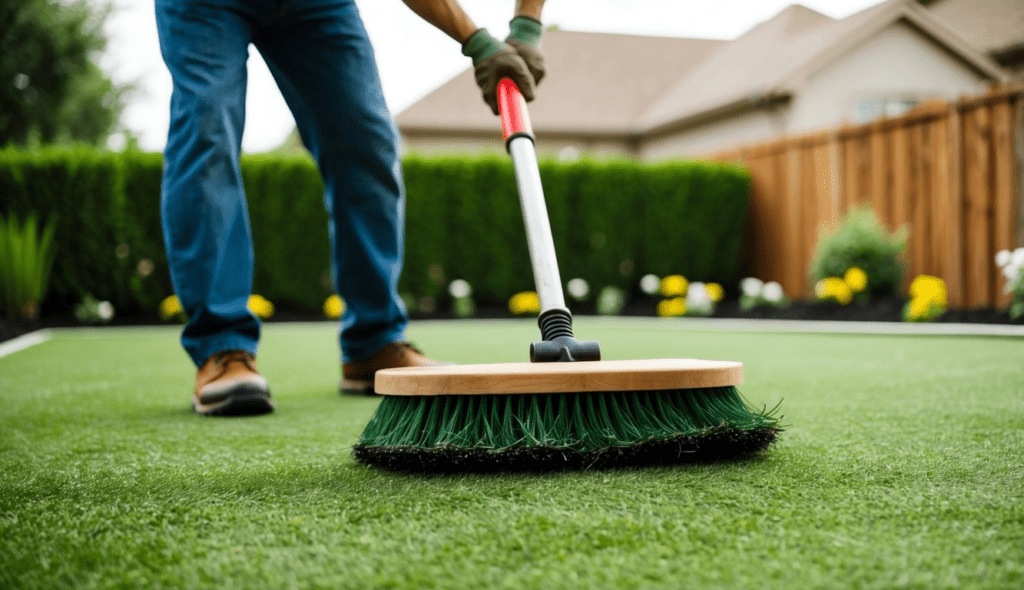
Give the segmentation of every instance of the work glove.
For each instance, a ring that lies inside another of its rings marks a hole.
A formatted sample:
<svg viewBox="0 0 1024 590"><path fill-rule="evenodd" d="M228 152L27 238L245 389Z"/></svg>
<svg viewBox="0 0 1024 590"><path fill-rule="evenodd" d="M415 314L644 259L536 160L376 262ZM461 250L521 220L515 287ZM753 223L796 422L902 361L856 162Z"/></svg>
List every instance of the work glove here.
<svg viewBox="0 0 1024 590"><path fill-rule="evenodd" d="M502 78L510 78L527 101L532 101L534 97L534 78L524 60L511 45L500 41L491 36L485 29L481 28L468 38L463 45L461 53L473 59L475 78L482 92L484 101L488 104L495 115L499 114L496 92L498 83Z"/></svg>
<svg viewBox="0 0 1024 590"><path fill-rule="evenodd" d="M510 35L504 40L508 45L512 46L527 65L533 77L535 84L539 84L546 73L544 58L540 50L540 44L543 31L542 24L538 21L526 16L516 16L510 22Z"/></svg>

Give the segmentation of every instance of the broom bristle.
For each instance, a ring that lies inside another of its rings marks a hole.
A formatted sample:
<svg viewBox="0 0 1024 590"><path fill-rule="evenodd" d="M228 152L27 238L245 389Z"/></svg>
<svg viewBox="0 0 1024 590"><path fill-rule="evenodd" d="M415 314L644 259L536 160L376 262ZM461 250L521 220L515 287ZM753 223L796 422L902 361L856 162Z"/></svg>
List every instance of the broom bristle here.
<svg viewBox="0 0 1024 590"><path fill-rule="evenodd" d="M385 396L354 449L355 458L362 463L396 470L429 472L576 469L637 465L666 464L742 458L768 449L781 429L773 411L752 412L734 386L717 388L626 392L589 392L540 394L408 396Z"/></svg>

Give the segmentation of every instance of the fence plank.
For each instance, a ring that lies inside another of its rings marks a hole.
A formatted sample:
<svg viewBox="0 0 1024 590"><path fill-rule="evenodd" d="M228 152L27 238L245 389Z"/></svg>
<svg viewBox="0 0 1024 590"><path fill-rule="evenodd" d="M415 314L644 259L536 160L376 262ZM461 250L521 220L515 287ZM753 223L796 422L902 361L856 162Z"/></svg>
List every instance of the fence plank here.
<svg viewBox="0 0 1024 590"><path fill-rule="evenodd" d="M931 125L918 124L913 127L911 147L913 156L912 161L916 163L915 170L913 213L913 224L910 237L913 269L909 274L913 276L920 274L934 274L939 271L933 266L933 256L929 236L933 233L931 221L932 204L934 200L932 174L933 151L931 139Z"/></svg>
<svg viewBox="0 0 1024 590"><path fill-rule="evenodd" d="M909 138L910 130L904 125L893 128L890 139L891 203L891 223L893 228L910 227L912 220L911 192L913 184L912 179L913 172L911 168ZM904 288L908 285L910 277L913 273L913 263L908 251L905 256L910 264L904 280Z"/></svg>
<svg viewBox="0 0 1024 590"><path fill-rule="evenodd" d="M762 277L766 280L780 280L780 268L784 263L784 259L780 256L781 216L773 198L779 194L776 178L775 157L769 155L750 159L747 164L751 172L752 186L750 217L751 260L749 273L753 276Z"/></svg>
<svg viewBox="0 0 1024 590"><path fill-rule="evenodd" d="M782 267L783 275L782 284L787 293L794 293L803 296L803 284L799 262L803 256L801 245L803 241L802 204L804 198L800 173L801 167L800 154L802 150L794 141L780 159L785 167L785 185L783 207L784 221L780 228L782 235L786 260L790 262Z"/></svg>
<svg viewBox="0 0 1024 590"><path fill-rule="evenodd" d="M826 178L816 175L816 153L818 149L824 149L825 144L811 143L803 146L800 152L800 164L802 201L801 219L802 223L801 236L801 260L808 261L812 258L818 235L818 228L827 209L822 209L820 193L825 192L819 187ZM808 267L805 263L799 269L799 288L801 293L805 295L810 293L808 274Z"/></svg>
<svg viewBox="0 0 1024 590"><path fill-rule="evenodd" d="M851 152L854 168L850 178L854 183L854 190L851 195L850 205L854 207L870 202L871 198L870 192L871 184L870 166L871 162L870 151L870 137L868 133L862 133L854 136Z"/></svg>
<svg viewBox="0 0 1024 590"><path fill-rule="evenodd" d="M997 252L1004 249L1013 250L1016 244L1017 212L1015 179L1017 174L1017 169L1013 141L1015 105L1013 101L1006 100L993 104L993 162L994 234L993 249ZM998 306L1004 307L1009 305L1011 297L1004 289L1005 282L1000 272L996 269L997 283L995 291L995 301Z"/></svg>
<svg viewBox="0 0 1024 590"><path fill-rule="evenodd" d="M890 164L890 130L884 125L877 125L872 128L867 144L869 154L870 168L869 173L870 177L869 194L864 202L869 202L881 222L890 229L893 228L891 207Z"/></svg>
<svg viewBox="0 0 1024 590"><path fill-rule="evenodd" d="M842 208L843 169L841 163L843 160L843 144L838 135L834 133L829 137L829 167L830 175L829 179L830 201L830 205L828 221L828 225L832 227L838 224L841 218L843 209Z"/></svg>
<svg viewBox="0 0 1024 590"><path fill-rule="evenodd" d="M939 276L945 279L950 304L959 307L965 303L963 241L963 191L962 168L962 118L955 108L950 107L948 116L932 123L934 155L934 187L938 208L936 216L939 222L933 235L933 243L938 260Z"/></svg>
<svg viewBox="0 0 1024 590"><path fill-rule="evenodd" d="M813 189L812 196L815 205L810 234L810 246L807 257L808 262L813 255L814 248L823 233L834 227L839 218L838 205L839 188L838 168L835 164L838 158L837 147L838 143L833 137L828 142L816 145L810 150L811 162L807 167Z"/></svg>
<svg viewBox="0 0 1024 590"><path fill-rule="evenodd" d="M729 153L746 161L754 184L744 266L761 279L780 281L790 296L799 297L809 294L806 271L822 229L834 227L853 207L869 202L883 222L893 229L910 224L907 282L918 274L931 274L945 279L951 307L1007 304L993 261L994 251L1024 243L1024 211L1018 154L1019 104L1024 98L1024 85L994 88L990 93L950 103L935 100L902 116L857 127L845 126L828 131L776 140L733 150Z"/></svg>
<svg viewBox="0 0 1024 590"><path fill-rule="evenodd" d="M963 170L965 253L966 305L971 308L984 306L993 300L994 275L989 271L992 264L992 235L990 224L992 213L990 181L991 177L990 162L991 136L988 107L980 106L963 113L963 137L964 165Z"/></svg>

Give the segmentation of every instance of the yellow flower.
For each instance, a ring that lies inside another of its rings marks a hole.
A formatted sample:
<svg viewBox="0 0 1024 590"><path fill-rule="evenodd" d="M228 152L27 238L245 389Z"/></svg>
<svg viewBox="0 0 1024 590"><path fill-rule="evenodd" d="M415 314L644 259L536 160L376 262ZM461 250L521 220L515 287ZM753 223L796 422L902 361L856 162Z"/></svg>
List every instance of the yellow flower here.
<svg viewBox="0 0 1024 590"><path fill-rule="evenodd" d="M946 310L948 303L946 286L942 279L928 275L919 275L912 282L909 289L911 297L907 310L908 319L912 321L928 321L936 319Z"/></svg>
<svg viewBox="0 0 1024 590"><path fill-rule="evenodd" d="M670 275L662 278L660 285L660 293L666 297L678 297L685 296L690 283L682 275Z"/></svg>
<svg viewBox="0 0 1024 590"><path fill-rule="evenodd" d="M925 319L931 308L931 304L929 300L918 296L910 301L908 314L911 321L919 321Z"/></svg>
<svg viewBox="0 0 1024 590"><path fill-rule="evenodd" d="M862 291L867 287L868 281L867 275L863 270L858 267L850 267L844 275L843 279L854 293L858 293Z"/></svg>
<svg viewBox="0 0 1024 590"><path fill-rule="evenodd" d="M932 296L938 293L945 294L945 286L943 281L936 277L928 275L918 275L912 282L909 288L909 293L912 298L925 296L926 297Z"/></svg>
<svg viewBox="0 0 1024 590"><path fill-rule="evenodd" d="M829 277L819 281L815 287L815 293L819 300L826 300L831 299L843 305L849 304L852 300L853 296L853 292L845 280L837 277Z"/></svg>
<svg viewBox="0 0 1024 590"><path fill-rule="evenodd" d="M724 296L724 289L720 284L716 283L707 283L705 286L705 290L711 300L716 303L721 301Z"/></svg>
<svg viewBox="0 0 1024 590"><path fill-rule="evenodd" d="M263 319L270 318L274 312L274 306L268 299L256 294L252 294L248 299L247 306L254 314Z"/></svg>
<svg viewBox="0 0 1024 590"><path fill-rule="evenodd" d="M686 300L682 297L677 297L675 298L662 300L658 305L657 310L658 317L672 317L685 315L686 311Z"/></svg>
<svg viewBox="0 0 1024 590"><path fill-rule="evenodd" d="M346 311L346 305L343 299L338 294L333 294L325 300L322 309L325 317L332 319L338 318Z"/></svg>
<svg viewBox="0 0 1024 590"><path fill-rule="evenodd" d="M159 312L162 319L169 320L179 314L183 313L183 309L179 300L175 295L172 295L162 300L159 306Z"/></svg>
<svg viewBox="0 0 1024 590"><path fill-rule="evenodd" d="M537 293L532 291L518 293L514 295L509 299L508 306L509 310L513 315L534 314L539 313L540 309L539 299Z"/></svg>

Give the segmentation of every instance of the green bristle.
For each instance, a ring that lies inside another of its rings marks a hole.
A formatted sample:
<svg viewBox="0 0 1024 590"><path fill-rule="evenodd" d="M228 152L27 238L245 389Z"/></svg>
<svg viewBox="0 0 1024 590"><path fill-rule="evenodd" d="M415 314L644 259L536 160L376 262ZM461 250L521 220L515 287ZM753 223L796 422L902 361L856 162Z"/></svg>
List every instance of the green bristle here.
<svg viewBox="0 0 1024 590"><path fill-rule="evenodd" d="M780 430L774 411L751 412L734 386L717 388L628 392L587 392L548 394L407 396L385 396L354 449L355 458L364 463L405 470L526 469L575 468L640 463L661 463L738 458L766 449Z"/></svg>

